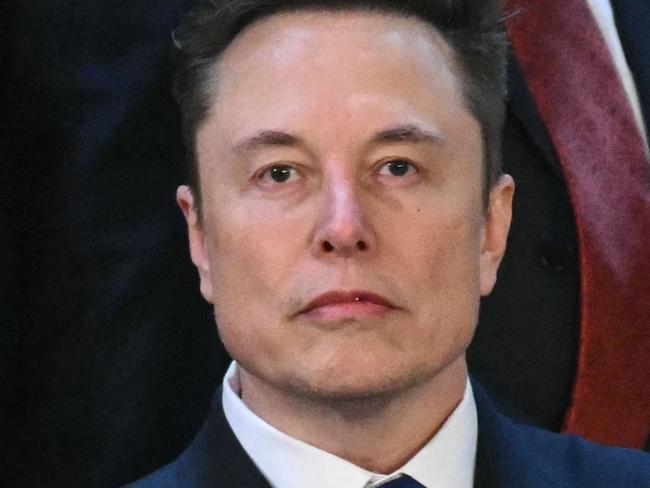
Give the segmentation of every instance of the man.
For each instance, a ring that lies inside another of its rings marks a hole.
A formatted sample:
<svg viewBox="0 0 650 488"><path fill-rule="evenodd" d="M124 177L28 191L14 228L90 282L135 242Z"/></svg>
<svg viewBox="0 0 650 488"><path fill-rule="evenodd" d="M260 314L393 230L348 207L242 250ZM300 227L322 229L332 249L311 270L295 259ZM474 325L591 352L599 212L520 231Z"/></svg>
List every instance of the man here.
<svg viewBox="0 0 650 488"><path fill-rule="evenodd" d="M488 2L433 2L429 3L309 2L233 2L219 9L206 1L196 8L176 35L181 54L175 90L183 112L186 140L195 171L191 186L181 186L176 195L187 221L192 259L199 272L201 293L214 309L221 339L234 360L200 433L179 459L132 486L646 486L650 481L648 459L643 453L602 448L513 423L495 412L479 386L468 381L465 353L475 330L480 296L490 294L507 241L514 182L499 170L499 136L503 113L504 38L495 6Z"/></svg>

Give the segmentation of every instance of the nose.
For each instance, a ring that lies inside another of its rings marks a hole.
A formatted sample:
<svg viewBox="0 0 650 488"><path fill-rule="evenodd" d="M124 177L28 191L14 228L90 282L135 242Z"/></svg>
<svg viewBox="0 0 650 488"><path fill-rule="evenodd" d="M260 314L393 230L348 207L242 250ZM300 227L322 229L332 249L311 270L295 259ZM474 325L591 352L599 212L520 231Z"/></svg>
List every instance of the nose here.
<svg viewBox="0 0 650 488"><path fill-rule="evenodd" d="M326 186L316 227L313 243L317 254L323 256L350 257L367 253L374 247L375 237L365 214L361 198L361 193L351 179L343 178L332 178Z"/></svg>

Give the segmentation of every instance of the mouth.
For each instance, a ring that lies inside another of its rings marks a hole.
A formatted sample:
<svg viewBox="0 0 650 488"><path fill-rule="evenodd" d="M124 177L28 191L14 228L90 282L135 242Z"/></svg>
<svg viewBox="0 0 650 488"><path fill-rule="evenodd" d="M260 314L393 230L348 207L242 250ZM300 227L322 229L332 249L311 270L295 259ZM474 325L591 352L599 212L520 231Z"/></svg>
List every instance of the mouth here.
<svg viewBox="0 0 650 488"><path fill-rule="evenodd" d="M366 291L332 291L320 295L310 302L300 313L320 322L335 322L345 320L358 320L366 318L382 316L398 308L387 299L377 294Z"/></svg>

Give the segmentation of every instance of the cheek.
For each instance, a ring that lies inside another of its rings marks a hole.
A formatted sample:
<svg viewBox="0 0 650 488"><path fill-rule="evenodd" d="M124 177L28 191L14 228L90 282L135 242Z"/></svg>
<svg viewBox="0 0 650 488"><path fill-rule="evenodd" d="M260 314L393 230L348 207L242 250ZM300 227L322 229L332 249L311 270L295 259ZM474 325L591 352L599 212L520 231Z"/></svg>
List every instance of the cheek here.
<svg viewBox="0 0 650 488"><path fill-rule="evenodd" d="M262 333L273 324L280 323L287 304L283 302L286 298L296 266L304 252L298 223L290 220L258 211L247 211L243 205L230 211L226 206L219 207L223 210L212 214L209 236L208 251L211 267L211 275L214 293L214 306L220 331L231 336L237 334L240 339L255 341L252 330Z"/></svg>
<svg viewBox="0 0 650 488"><path fill-rule="evenodd" d="M292 262L296 262L302 253L303 241L300 225L301 219L293 218L285 212L276 212L267 205L249 205L242 204L233 206L222 206L219 212L214 216L211 234L213 238L210 245L211 260L223 276L216 276L216 280L229 288L240 283L256 283L260 286L275 286L276 282L281 282L289 271Z"/></svg>
<svg viewBox="0 0 650 488"><path fill-rule="evenodd" d="M413 213L410 219L406 220L400 231L393 231L396 243L395 252L400 254L405 263L411 263L410 273L414 273L426 280L431 281L430 288L439 292L448 287L456 287L461 280L466 284L470 281L477 280L480 251L480 220L476 218L474 212L462 211L462 207L443 203L442 205L433 205L431 209L423 208Z"/></svg>
<svg viewBox="0 0 650 488"><path fill-rule="evenodd" d="M403 260L412 262L407 272L419 285L416 291L418 301L421 305L422 324L432 323L435 330L441 328L451 334L474 326L476 321L480 291L479 268L480 246L480 227L464 214L457 214L438 221L434 224L421 222L417 228L429 230L413 239L418 243L412 246L412 255L410 261L405 256Z"/></svg>

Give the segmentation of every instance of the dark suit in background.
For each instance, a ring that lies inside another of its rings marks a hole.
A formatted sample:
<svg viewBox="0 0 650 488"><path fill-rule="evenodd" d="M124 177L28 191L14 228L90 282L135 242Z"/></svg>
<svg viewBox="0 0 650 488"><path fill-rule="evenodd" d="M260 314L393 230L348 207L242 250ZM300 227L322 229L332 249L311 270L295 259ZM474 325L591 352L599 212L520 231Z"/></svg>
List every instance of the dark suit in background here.
<svg viewBox="0 0 650 488"><path fill-rule="evenodd" d="M177 111L170 97L166 64L170 32L193 0L16 1L4 3L2 21L9 40L1 54L10 69L2 72L3 162L0 166L3 188L0 198L0 314L2 334L3 425L9 426L3 486L115 486L138 477L171 460L190 442L204 415L216 382L221 378L228 357L219 347L210 310L198 294L198 282L187 252L182 220L174 202L174 190L182 180L182 151ZM470 355L470 367L500 405L551 428L558 428L570 393L577 343L578 279L574 223L559 169L520 81L514 76L506 130L505 165L518 184L510 246L493 296L484 302L479 330ZM640 2L619 2L619 29L643 101L648 108L648 36L647 21L633 9L648 9Z"/></svg>
<svg viewBox="0 0 650 488"><path fill-rule="evenodd" d="M539 423L546 428L557 430L561 427L566 409L570 400L576 366L579 332L579 259L574 217L559 163L552 145L515 59L511 58L509 69L509 92L508 115L504 131L504 169L514 177L517 187L507 250L493 294L483 300L479 327L468 357L471 370L505 411ZM612 0L612 4L619 36L636 85L645 118L645 126L650 128L650 4L642 0ZM626 256L633 268L638 255ZM620 219L634 219L636 215L619 215ZM638 300L647 300L641 295Z"/></svg>

